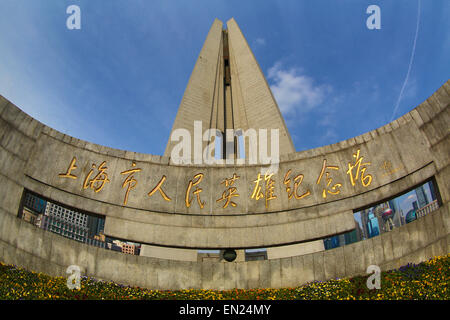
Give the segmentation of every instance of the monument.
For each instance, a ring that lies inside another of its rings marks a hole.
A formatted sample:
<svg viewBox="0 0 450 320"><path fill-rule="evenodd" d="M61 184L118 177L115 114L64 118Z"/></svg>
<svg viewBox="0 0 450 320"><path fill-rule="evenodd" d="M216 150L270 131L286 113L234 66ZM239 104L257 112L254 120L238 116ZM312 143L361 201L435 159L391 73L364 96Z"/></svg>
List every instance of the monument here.
<svg viewBox="0 0 450 320"><path fill-rule="evenodd" d="M218 289L273 287L293 287L312 281L364 274L369 265L377 265L386 270L448 253L450 238L449 202L450 198L449 128L450 80L424 102L403 116L380 128L338 143L296 153L283 119L264 76L236 22L232 19L225 26L216 18L209 32L186 88L163 156L143 154L101 146L63 134L30 117L0 95L0 261L52 275L65 276L68 266L77 265L83 274L124 284L157 289L209 288ZM322 239L355 230L354 212L415 188L427 181L433 181L439 195L438 208L419 219L376 237L325 251ZM108 237L142 244L139 253L129 244L126 254L74 240L36 226L29 222L37 219L37 212L27 211L27 221L21 218L28 194L84 214L91 225L105 229L94 240L101 242ZM279 151L279 155L270 162L251 162L252 138L254 132L259 156L262 148ZM205 147L220 135L222 139L221 151L213 163L205 163ZM198 250L221 250L223 259L199 259ZM267 249L266 256L254 261L245 258L246 249ZM194 137L188 151L178 147L183 134ZM269 132L276 132L276 140L269 139ZM260 139L265 129L267 140Z"/></svg>
<svg viewBox="0 0 450 320"><path fill-rule="evenodd" d="M197 121L202 123L204 129L216 129L222 133L224 141L237 145L235 137L227 135L227 130L235 130L237 134L246 132L250 128L257 132L261 129L266 130L275 129L279 130L279 150L281 155L296 152L283 118L264 76L236 22L232 19L227 22L227 29L223 30L222 22L216 19L212 25L190 78L178 111L173 127L172 132L178 129L186 129L194 136L194 123ZM175 143L169 139L164 156L170 157ZM236 157L235 150L231 149L224 157ZM191 152L192 158L203 151L194 150L193 143ZM246 152L246 160L249 156L248 152L250 148L247 140ZM268 148L270 151L270 142Z"/></svg>

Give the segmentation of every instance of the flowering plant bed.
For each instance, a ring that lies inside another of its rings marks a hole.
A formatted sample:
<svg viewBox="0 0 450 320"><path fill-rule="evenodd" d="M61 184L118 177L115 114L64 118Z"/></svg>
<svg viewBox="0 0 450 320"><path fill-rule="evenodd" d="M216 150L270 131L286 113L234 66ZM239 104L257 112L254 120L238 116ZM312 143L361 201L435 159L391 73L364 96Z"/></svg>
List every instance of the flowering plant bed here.
<svg viewBox="0 0 450 320"><path fill-rule="evenodd" d="M60 299L81 300L133 300L140 299L163 300L216 300L220 299L233 300L317 300L358 299L392 299L408 300L412 299L449 300L450 264L450 255L437 257L416 265L409 264L398 269L381 273L381 289L368 289L366 283L370 275L319 282L315 281L299 287L275 289L236 289L220 291L215 290L190 289L169 291L154 290L137 287L125 286L111 282L99 281L89 277L81 276L81 288L70 290L67 285L67 278L61 277L53 277L40 273L31 272L13 265L7 265L0 262L0 299L5 300L30 299L35 300Z"/></svg>

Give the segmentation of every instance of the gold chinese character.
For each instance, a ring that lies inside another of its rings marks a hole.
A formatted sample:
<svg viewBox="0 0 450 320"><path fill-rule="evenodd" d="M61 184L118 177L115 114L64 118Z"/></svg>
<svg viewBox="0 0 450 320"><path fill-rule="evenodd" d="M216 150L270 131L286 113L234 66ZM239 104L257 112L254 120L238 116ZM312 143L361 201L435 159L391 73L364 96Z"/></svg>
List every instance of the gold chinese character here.
<svg viewBox="0 0 450 320"><path fill-rule="evenodd" d="M188 208L190 207L192 201L189 198L189 194L192 187L196 186L200 183L203 178L204 174L200 173L196 175L195 175L193 180L190 180L189 183L188 187L186 191L185 203ZM202 191L202 189L197 187L196 188L193 192L193 194L197 196L197 201L201 209L204 207L205 202L202 202L200 198L200 194ZM194 182L195 178L197 180Z"/></svg>
<svg viewBox="0 0 450 320"><path fill-rule="evenodd" d="M326 198L326 193L328 192L329 194L336 195L340 193L340 192L339 188L343 185L339 183L334 184L330 189L326 189L329 188L332 182L332 179L329 173L325 171L326 169L339 170L339 166L327 166L326 163L326 159L324 159L322 169L320 174L317 180L316 184L319 184L325 172L326 178L326 188L324 188L322 194L323 198Z"/></svg>
<svg viewBox="0 0 450 320"><path fill-rule="evenodd" d="M372 176L368 173L365 177L365 172L367 168L364 166L367 166L371 164L370 162L362 163L363 159L363 158L360 154L360 150L358 149L356 153L353 154L353 157L356 159L354 164L348 163L348 167L347 174L349 175L352 186L355 186L356 181L358 180L359 174L361 171L361 182L364 187L366 187L370 185L372 181ZM356 175L353 174L353 169L356 168Z"/></svg>
<svg viewBox="0 0 450 320"><path fill-rule="evenodd" d="M171 197L170 199L163 190L162 187L162 185L166 179L166 177L164 174L161 179L157 185L156 185L154 189L151 190L148 194L149 198L150 197L158 190L163 198L163 199L167 201L171 201Z"/></svg>
<svg viewBox="0 0 450 320"><path fill-rule="evenodd" d="M239 179L239 176L238 176L234 173L232 178L226 179L220 183L225 185L228 189L226 189L223 193L221 198L216 200L216 202L226 200L225 204L224 204L223 208L225 208L230 204L234 207L236 207L236 203L234 203L231 199L232 197L236 197L240 195L234 192L236 192L236 187L230 187L234 184L235 180Z"/></svg>
<svg viewBox="0 0 450 320"><path fill-rule="evenodd" d="M121 172L121 174L128 174L122 185L122 187L123 189L126 185L127 187L127 188L123 204L126 205L128 200L129 191L134 188L135 188L137 184L137 180L135 179L134 178L133 174L142 170L139 168L134 168ZM135 167L137 163L133 162L132 162L132 167Z"/></svg>
<svg viewBox="0 0 450 320"><path fill-rule="evenodd" d="M102 190L106 182L110 182L110 181L106 172L107 168L106 166L105 168L106 161L103 161L98 168L98 173L93 179L89 179L92 174L94 169L96 168L95 164L92 164L92 168L89 172L84 181L83 186L84 189L90 188L94 190L96 193Z"/></svg>
<svg viewBox="0 0 450 320"><path fill-rule="evenodd" d="M253 199L258 200L264 197L264 193L261 190L261 186L259 185L262 179L261 180L261 175L262 174L258 173L258 176L257 180L253 181L256 184L251 197Z"/></svg>
<svg viewBox="0 0 450 320"><path fill-rule="evenodd" d="M289 177L291 173L291 169L289 169L284 178L284 183L286 187L286 191L288 194L288 199L290 199L293 197L298 200L310 195L310 191L309 190L302 194L303 195L298 195L297 191L299 186L302 182L304 177L303 173L298 175L294 178L294 186L293 191L290 186L291 180Z"/></svg>
<svg viewBox="0 0 450 320"><path fill-rule="evenodd" d="M255 185L251 198L257 200L261 199L261 198L265 197L265 205L267 209L268 207L268 201L272 200L277 198L277 197L274 193L274 182L276 182L272 179L273 173L269 175L267 171L264 176L265 186L265 192L263 193L261 189L260 182L262 181L261 174L262 173L258 173L258 178L254 181Z"/></svg>
<svg viewBox="0 0 450 320"><path fill-rule="evenodd" d="M380 168L384 170L385 171L382 176L382 177L386 176L391 175L396 172L400 170L402 167L402 166L395 168L393 168L392 163L390 160L385 160Z"/></svg>
<svg viewBox="0 0 450 320"><path fill-rule="evenodd" d="M388 161L384 161L382 166L380 167L385 170L385 174L387 175L392 173L393 169L392 171L392 165L391 161L387 160Z"/></svg>
<svg viewBox="0 0 450 320"><path fill-rule="evenodd" d="M77 176L74 175L70 172L73 170L77 169L77 166L75 165L76 161L76 157L73 157L73 158L66 172L67 173L61 173L57 175L62 178L66 178L77 179Z"/></svg>

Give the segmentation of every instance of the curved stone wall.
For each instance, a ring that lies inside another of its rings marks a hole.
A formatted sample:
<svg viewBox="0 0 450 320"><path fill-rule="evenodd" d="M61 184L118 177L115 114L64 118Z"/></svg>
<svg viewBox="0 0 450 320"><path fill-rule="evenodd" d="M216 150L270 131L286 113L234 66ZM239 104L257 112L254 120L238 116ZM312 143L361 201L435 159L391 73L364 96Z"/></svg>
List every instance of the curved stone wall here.
<svg viewBox="0 0 450 320"><path fill-rule="evenodd" d="M34 120L1 96L0 103L0 260L55 275L65 275L66 266L77 263L87 275L129 284L164 289L189 288L240 288L293 286L306 282L363 273L369 264L377 264L383 268L395 267L408 262L418 262L437 254L448 254L449 228L449 123L450 81L446 82L438 91L415 109L389 124L360 136L335 144L282 156L279 171L273 174L273 201L252 198L260 167L252 166L216 167L174 166L168 158L112 149L87 142L62 134ZM17 218L21 197L25 188L50 199L76 208L106 216L105 233L110 236L153 245L186 248L253 248L286 245L322 238L354 229L353 211L399 194L431 178L435 178L441 197L440 209L427 216L383 235L340 248L305 255L273 260L225 263L185 262L126 255L78 243L35 227ZM222 181L235 175L240 178L234 182L239 195L231 199L237 205L224 207L224 201L218 201L226 188ZM304 174L296 194L300 199L290 195L295 190L298 174ZM199 196L203 209L193 192L196 188L200 188ZM137 182L131 188L125 181ZM357 179L358 158L361 164Z"/></svg>

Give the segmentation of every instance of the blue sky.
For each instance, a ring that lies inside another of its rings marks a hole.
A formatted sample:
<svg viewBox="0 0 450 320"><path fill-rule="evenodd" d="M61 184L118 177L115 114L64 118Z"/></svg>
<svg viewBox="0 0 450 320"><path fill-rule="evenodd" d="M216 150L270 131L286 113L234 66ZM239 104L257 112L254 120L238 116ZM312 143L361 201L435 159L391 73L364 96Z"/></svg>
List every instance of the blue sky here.
<svg viewBox="0 0 450 320"><path fill-rule="evenodd" d="M350 0L328 1L206 1L70 0L0 0L0 93L30 115L59 131L84 140L120 149L153 154L163 154L179 104L198 55L211 25L216 17L225 22L233 16L243 32L268 80L284 116L297 151L313 148L347 139L379 127L411 110L426 99L450 77L450 0L421 0L414 0L378 1ZM81 30L67 30L66 25L66 8L73 3L81 7ZM366 26L366 8L373 3L381 8L381 30L369 30Z"/></svg>

